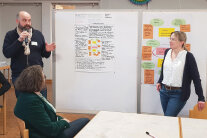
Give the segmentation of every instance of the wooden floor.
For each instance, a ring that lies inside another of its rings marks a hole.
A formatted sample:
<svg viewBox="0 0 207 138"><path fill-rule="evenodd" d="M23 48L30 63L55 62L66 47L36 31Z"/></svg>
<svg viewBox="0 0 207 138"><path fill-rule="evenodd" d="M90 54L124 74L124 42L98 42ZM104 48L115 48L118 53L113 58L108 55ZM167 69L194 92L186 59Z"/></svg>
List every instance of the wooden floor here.
<svg viewBox="0 0 207 138"><path fill-rule="evenodd" d="M16 103L16 99L14 91L14 88L11 88L7 93L7 131L6 135L3 135L3 126L2 117L3 115L1 111L0 114L0 138L20 138L19 130L15 119L14 116L13 110ZM79 118L85 117L91 119L95 116L94 115L88 114L77 114L61 113L57 113L60 115L70 120L71 121L75 120ZM52 101L52 86L49 82L49 84L47 84L48 92L48 99L51 103ZM0 104L2 104L2 95L0 98Z"/></svg>

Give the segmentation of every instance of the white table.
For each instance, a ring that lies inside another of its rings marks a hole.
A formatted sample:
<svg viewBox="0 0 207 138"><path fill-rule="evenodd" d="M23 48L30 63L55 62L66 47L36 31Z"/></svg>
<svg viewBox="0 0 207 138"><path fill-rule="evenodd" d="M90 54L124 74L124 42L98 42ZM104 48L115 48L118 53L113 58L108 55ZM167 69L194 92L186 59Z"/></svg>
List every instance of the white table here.
<svg viewBox="0 0 207 138"><path fill-rule="evenodd" d="M183 118L181 119L182 127L183 138L207 138L207 120L205 119L195 119L187 118Z"/></svg>
<svg viewBox="0 0 207 138"><path fill-rule="evenodd" d="M125 113L115 112L101 111L77 134L75 138L150 138L150 136L146 135L146 131L150 132L149 133L157 138L179 138L179 127L178 118L176 117L169 117L152 115L148 115L132 113Z"/></svg>

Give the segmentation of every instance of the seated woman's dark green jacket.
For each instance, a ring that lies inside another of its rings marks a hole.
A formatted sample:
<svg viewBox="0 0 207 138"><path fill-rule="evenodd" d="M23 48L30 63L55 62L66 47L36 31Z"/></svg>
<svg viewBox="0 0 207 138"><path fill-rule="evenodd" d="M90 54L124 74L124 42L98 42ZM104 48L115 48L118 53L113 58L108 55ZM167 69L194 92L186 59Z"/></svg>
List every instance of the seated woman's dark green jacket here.
<svg viewBox="0 0 207 138"><path fill-rule="evenodd" d="M69 123L64 120L60 120L63 118L61 117L56 115L55 111L43 100L36 94L34 93L21 93L18 97L16 105L14 110L14 114L21 119L25 121L26 128L29 129L29 137L32 138L64 138L66 137L62 134L63 130L69 127Z"/></svg>

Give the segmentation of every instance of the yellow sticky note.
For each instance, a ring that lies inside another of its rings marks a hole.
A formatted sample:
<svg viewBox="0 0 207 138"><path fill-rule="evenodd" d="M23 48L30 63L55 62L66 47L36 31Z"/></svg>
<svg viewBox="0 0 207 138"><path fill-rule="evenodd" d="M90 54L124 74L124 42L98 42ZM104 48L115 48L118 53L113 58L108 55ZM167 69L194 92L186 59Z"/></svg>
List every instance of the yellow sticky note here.
<svg viewBox="0 0 207 138"><path fill-rule="evenodd" d="M159 37L170 37L171 33L175 31L175 28L159 28Z"/></svg>
<svg viewBox="0 0 207 138"><path fill-rule="evenodd" d="M162 67L162 64L164 59L160 59L159 57L157 67Z"/></svg>

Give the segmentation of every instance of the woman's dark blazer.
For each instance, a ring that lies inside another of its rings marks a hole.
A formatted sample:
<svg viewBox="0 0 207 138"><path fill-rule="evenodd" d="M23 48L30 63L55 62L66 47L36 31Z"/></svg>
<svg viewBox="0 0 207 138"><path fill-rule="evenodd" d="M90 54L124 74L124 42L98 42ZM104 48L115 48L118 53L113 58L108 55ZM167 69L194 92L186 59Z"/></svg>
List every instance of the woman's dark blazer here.
<svg viewBox="0 0 207 138"><path fill-rule="evenodd" d="M203 89L202 89L200 76L198 70L197 64L195 59L192 53L188 52L187 51L185 64L184 66L183 77L181 91L182 89L182 99L183 101L187 101L189 99L191 90L191 84L192 80L193 80L195 88L195 91L198 96L198 101L205 101L205 99L203 95ZM163 76L163 65L165 61L165 59L167 52L171 49L166 49L165 53L164 54L164 60L162 64L161 73L160 77L158 81L158 83L162 84Z"/></svg>
<svg viewBox="0 0 207 138"><path fill-rule="evenodd" d="M25 122L26 128L29 129L29 137L32 138L64 138L63 131L64 129L69 127L69 123L64 120L60 120L63 118L61 117L56 115L56 114L52 108L43 100L36 94L34 93L24 93L22 92L18 97L16 105L14 110L14 114Z"/></svg>

